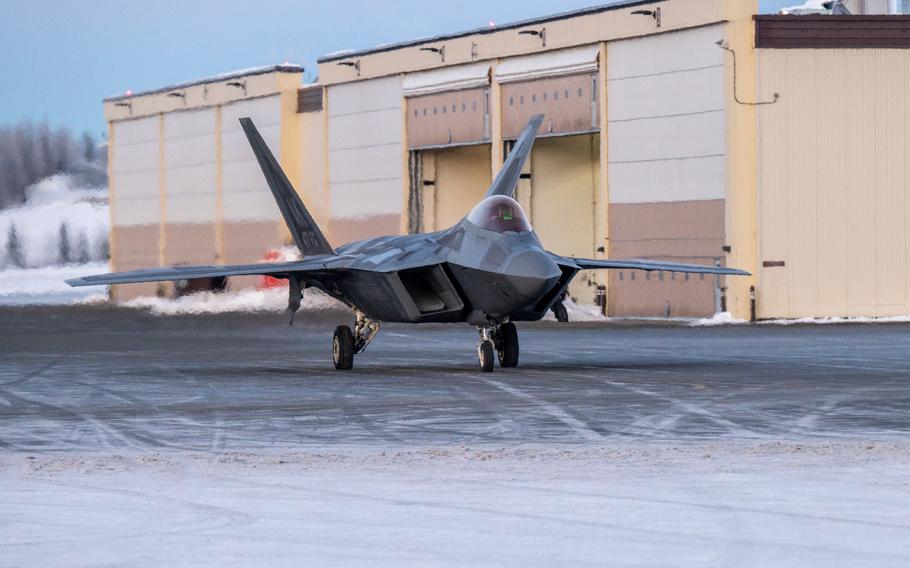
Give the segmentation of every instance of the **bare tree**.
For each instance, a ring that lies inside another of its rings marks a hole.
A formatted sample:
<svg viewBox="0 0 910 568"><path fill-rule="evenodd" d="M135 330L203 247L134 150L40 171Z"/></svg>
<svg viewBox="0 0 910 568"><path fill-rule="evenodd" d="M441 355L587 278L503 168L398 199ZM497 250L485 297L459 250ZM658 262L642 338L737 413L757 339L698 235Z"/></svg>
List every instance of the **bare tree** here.
<svg viewBox="0 0 910 568"><path fill-rule="evenodd" d="M22 250L22 246L15 225L11 224L9 228L7 239L7 262L16 267L23 268L25 263Z"/></svg>
<svg viewBox="0 0 910 568"><path fill-rule="evenodd" d="M72 254L70 241L68 224L65 221L61 223L59 230L59 238L58 242L59 248L59 264L69 264L72 260Z"/></svg>

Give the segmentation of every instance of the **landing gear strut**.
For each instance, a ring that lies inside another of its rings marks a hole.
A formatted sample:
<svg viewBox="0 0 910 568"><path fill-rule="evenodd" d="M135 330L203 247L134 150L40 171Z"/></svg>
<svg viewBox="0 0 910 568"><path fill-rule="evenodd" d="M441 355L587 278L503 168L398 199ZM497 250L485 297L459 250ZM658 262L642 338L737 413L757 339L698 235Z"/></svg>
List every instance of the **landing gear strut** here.
<svg viewBox="0 0 910 568"><path fill-rule="evenodd" d="M480 339L477 345L479 363L482 372L492 372L494 368L494 350L498 357L501 368L517 367L519 356L519 344L517 330L514 324L510 322L497 325L482 326L478 328Z"/></svg>
<svg viewBox="0 0 910 568"><path fill-rule="evenodd" d="M356 318L353 332L349 326L343 325L337 327L333 337L333 361L335 369L342 370L350 370L353 366L354 355L361 353L375 337L380 328L380 324L367 318L362 312L355 312Z"/></svg>

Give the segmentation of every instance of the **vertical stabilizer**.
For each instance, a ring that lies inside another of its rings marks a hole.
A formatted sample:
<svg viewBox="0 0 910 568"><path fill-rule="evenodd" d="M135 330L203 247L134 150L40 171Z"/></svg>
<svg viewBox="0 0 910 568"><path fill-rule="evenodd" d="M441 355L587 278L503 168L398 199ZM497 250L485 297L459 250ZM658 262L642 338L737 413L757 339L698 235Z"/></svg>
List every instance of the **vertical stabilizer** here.
<svg viewBox="0 0 910 568"><path fill-rule="evenodd" d="M521 133L499 172L487 192L486 197L497 195L502 195L514 198L514 192L524 164L531 150L544 116L542 113L533 116Z"/></svg>
<svg viewBox="0 0 910 568"><path fill-rule="evenodd" d="M267 183L296 244L302 256L323 254L335 255L335 252L305 206L250 118L239 118L240 122L265 177Z"/></svg>

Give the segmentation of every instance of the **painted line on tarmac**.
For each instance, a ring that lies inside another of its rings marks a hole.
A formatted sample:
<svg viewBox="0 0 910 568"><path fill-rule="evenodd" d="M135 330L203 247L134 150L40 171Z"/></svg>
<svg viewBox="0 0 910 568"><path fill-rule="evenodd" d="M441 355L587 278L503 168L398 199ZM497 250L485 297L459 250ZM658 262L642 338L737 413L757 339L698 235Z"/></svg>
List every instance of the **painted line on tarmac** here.
<svg viewBox="0 0 910 568"><path fill-rule="evenodd" d="M537 406L551 416L555 418L571 428L578 434L587 440L592 441L602 441L606 438L599 433L593 430L586 424L580 420L572 416L556 405L542 400L528 393L516 388L494 380L484 379L484 382L511 395L529 402Z"/></svg>

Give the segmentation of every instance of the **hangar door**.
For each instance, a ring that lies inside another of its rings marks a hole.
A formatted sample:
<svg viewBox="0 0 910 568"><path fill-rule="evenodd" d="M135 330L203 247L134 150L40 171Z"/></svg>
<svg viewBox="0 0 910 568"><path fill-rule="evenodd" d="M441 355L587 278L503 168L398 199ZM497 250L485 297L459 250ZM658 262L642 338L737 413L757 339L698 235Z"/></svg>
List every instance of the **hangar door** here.
<svg viewBox="0 0 910 568"><path fill-rule="evenodd" d="M330 212L329 231L331 240L336 245L355 240L399 232L402 204L402 112L401 79L396 76L328 87L328 171Z"/></svg>
<svg viewBox="0 0 910 568"><path fill-rule="evenodd" d="M218 261L216 246L216 109L211 108L200 110L164 114L164 152L166 187L166 211L164 264L169 265L194 264L210 264Z"/></svg>
<svg viewBox="0 0 910 568"><path fill-rule="evenodd" d="M158 115L145 118L115 122L112 127L111 154L110 204L112 217L111 238L112 270L123 271L160 265L160 227L161 219L159 151L161 119ZM120 300L141 295L154 295L156 284L138 284L125 287L117 286L113 288L115 298Z"/></svg>
<svg viewBox="0 0 910 568"><path fill-rule="evenodd" d="M724 54L714 43L724 35L722 25L700 28L608 43L608 148L610 257L658 259L703 264L723 263L725 175ZM714 313L721 283L717 277L633 271L610 271L609 302L611 316L702 316Z"/></svg>
<svg viewBox="0 0 910 568"><path fill-rule="evenodd" d="M257 99L244 100L221 107L221 148L223 188L220 207L223 212L223 245L226 264L260 262L269 250L281 246L281 217L239 122L239 117L250 117L275 156L280 160L280 132L281 126L280 97L276 95ZM249 285L257 280L253 277L232 278L232 285Z"/></svg>
<svg viewBox="0 0 910 568"><path fill-rule="evenodd" d="M481 63L410 74L404 80L403 93L407 99L407 136L409 152L409 171L408 220L409 232L426 232L445 229L459 221L482 197L491 181L490 155L489 64Z"/></svg>
<svg viewBox="0 0 910 568"><path fill-rule="evenodd" d="M530 216L532 224L547 249L560 254L593 258L599 237L595 233L597 211L595 207L600 172L597 92L599 47L591 46L505 60L497 68L496 79L502 86L503 135L508 149L532 115L542 113L546 116L518 189L518 198ZM584 272L575 279L568 292L578 302L590 304L597 300L596 272Z"/></svg>

